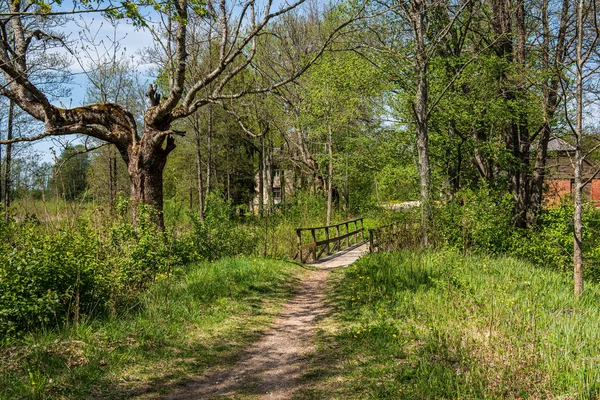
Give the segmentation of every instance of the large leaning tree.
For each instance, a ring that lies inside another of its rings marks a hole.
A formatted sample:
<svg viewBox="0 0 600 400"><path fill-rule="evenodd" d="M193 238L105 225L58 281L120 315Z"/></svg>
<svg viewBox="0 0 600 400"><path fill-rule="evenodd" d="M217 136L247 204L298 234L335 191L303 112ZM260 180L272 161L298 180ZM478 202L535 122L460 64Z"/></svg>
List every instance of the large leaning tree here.
<svg viewBox="0 0 600 400"><path fill-rule="evenodd" d="M139 4L129 1L118 4L83 2L82 8L72 10L68 13L101 12L109 18L129 18L152 33L154 41L167 57L167 65L161 66L162 86L151 85L147 94L150 106L144 113L142 127L124 106L112 103L92 104L71 108L63 108L51 103L46 93L29 78L29 52L34 43L50 44L65 43L64 33L43 31L39 20L65 14L38 0L0 0L0 69L3 75L0 92L29 114L44 124L44 131L28 137L12 139L12 142L37 140L45 137L76 134L86 135L115 145L127 165L135 222L139 204L146 204L158 210L156 223L164 227L162 214L163 198L163 172L168 156L175 148L175 135L185 134L176 128L175 122L191 115L200 108L209 104L225 105L249 95L268 92L293 81L317 58L335 34L324 37L323 46L306 57L306 62L291 74L269 81L248 79L247 75L259 73L252 65L260 43L259 37L269 33L269 24L277 18L298 8L305 0L298 0L275 7L272 0L257 1L197 0L140 0ZM202 23L208 27L207 32L215 46L216 55L209 71L201 76L191 74L188 68L188 47L192 45L189 33L192 23ZM154 22L145 19L142 12L150 8Z"/></svg>

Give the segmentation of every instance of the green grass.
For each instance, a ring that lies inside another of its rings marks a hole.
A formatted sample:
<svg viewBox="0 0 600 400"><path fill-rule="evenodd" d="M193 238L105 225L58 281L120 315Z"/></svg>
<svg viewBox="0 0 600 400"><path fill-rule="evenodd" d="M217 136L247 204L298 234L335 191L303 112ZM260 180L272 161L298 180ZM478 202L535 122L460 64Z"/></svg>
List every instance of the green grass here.
<svg viewBox="0 0 600 400"><path fill-rule="evenodd" d="M461 256L452 252L399 252L375 254L365 257L338 275L330 296L337 310L323 325L315 358L304 377L305 389L297 394L297 398L482 399L526 398L539 399L579 399L598 398L600 389L600 285L587 284L584 297L575 301L570 276L534 267L528 263L509 258L493 258L482 256Z"/></svg>
<svg viewBox="0 0 600 400"><path fill-rule="evenodd" d="M0 398L12 399L19 398L49 399L60 398L110 398L146 397L152 394L167 392L188 376L197 376L209 367L233 362L245 346L256 338L277 313L279 306L291 295L293 286L300 270L296 265L279 261L239 257L221 260L213 263L201 263L189 268L181 277L159 281L131 310L103 321L89 321L57 331L32 334L8 344L0 349Z"/></svg>

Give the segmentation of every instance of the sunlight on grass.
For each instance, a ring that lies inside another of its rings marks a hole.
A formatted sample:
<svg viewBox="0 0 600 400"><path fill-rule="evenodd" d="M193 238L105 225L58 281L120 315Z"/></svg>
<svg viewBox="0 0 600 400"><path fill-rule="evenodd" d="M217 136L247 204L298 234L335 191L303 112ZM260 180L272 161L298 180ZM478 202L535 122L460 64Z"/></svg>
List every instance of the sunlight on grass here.
<svg viewBox="0 0 600 400"><path fill-rule="evenodd" d="M27 336L0 349L0 398L120 398L166 392L187 376L197 375L210 366L232 363L243 347L256 338L260 330L264 329L276 314L280 305L291 295L292 285L299 273L297 266L281 261L239 257L194 265L178 278L161 280L128 311L104 321L94 321L69 327L60 332L50 332Z"/></svg>
<svg viewBox="0 0 600 400"><path fill-rule="evenodd" d="M320 352L305 378L311 388L301 392L300 398L338 397L343 398L473 398L596 398L600 392L600 374L599 353L600 287L592 284L587 286L585 295L579 302L573 299L571 277L538 268L514 259L477 256L460 256L453 252L401 253L377 253L364 258L346 270L332 295L338 310L335 318L320 336Z"/></svg>

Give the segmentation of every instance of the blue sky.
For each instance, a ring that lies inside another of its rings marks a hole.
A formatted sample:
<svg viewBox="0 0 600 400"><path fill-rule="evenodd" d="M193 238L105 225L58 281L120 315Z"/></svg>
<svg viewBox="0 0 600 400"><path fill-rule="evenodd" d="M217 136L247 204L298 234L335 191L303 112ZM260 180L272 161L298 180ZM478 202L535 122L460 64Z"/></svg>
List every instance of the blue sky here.
<svg viewBox="0 0 600 400"><path fill-rule="evenodd" d="M114 37L118 38L124 57L129 58L140 64L139 68L146 76L149 72L151 66L142 64L140 53L152 44L152 36L148 31L136 28L126 21L120 21L114 26L100 14L84 14L76 17L65 25L64 31L70 39L78 42L83 27L87 27L89 31L93 33L97 41L103 40L107 47ZM80 49L73 49L75 57L65 50L59 52L66 55L71 59L72 84L68 85L71 91L70 96L60 98L56 103L66 107L76 107L84 104L86 87L89 83L83 69L88 69L93 61ZM38 155L39 159L45 162L53 162L51 147L60 153L60 144L56 143L56 139L47 139L33 143L32 148ZM75 137L58 138L59 142L76 140ZM148 81L152 80L152 76L147 76Z"/></svg>

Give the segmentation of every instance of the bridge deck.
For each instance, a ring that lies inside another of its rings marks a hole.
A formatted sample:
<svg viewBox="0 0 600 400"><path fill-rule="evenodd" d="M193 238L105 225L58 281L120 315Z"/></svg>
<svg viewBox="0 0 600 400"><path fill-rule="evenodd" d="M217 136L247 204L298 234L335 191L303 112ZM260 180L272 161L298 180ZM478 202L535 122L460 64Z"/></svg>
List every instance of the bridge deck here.
<svg viewBox="0 0 600 400"><path fill-rule="evenodd" d="M319 268L320 269L333 269L350 265L360 258L360 257L368 252L368 243L364 242L355 245L331 255L320 259L318 261L308 264Z"/></svg>

